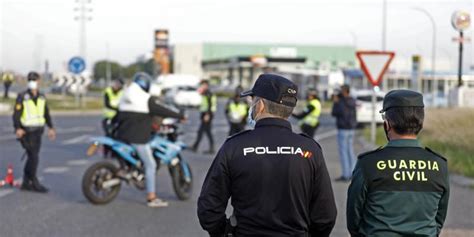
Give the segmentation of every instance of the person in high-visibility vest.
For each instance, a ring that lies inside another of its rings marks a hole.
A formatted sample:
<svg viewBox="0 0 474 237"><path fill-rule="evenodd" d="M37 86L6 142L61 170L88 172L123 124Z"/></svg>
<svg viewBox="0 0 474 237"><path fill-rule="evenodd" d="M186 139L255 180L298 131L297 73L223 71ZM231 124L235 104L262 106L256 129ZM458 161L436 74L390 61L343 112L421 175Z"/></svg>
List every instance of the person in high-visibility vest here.
<svg viewBox="0 0 474 237"><path fill-rule="evenodd" d="M56 138L56 134L49 111L45 95L39 92L39 87L40 75L35 72L30 72L27 77L28 81L28 90L21 93L17 97L13 115L13 122L16 135L25 150L28 158L24 168L24 176L21 188L23 190L45 193L49 190L41 184L37 177L37 171L39 160L39 153L41 145L41 138L44 131L44 126L48 125L48 136L50 140L54 140Z"/></svg>
<svg viewBox="0 0 474 237"><path fill-rule="evenodd" d="M217 97L210 91L209 87L209 83L207 80L203 80L200 84L198 91L202 96L201 104L199 109L201 113L201 123L198 132L197 138L192 148L193 151L197 151L200 142L202 138L203 133L205 133L209 140L209 150L204 153L210 154L214 154L214 141L212 131L212 122L214 114L217 110Z"/></svg>
<svg viewBox="0 0 474 237"><path fill-rule="evenodd" d="M319 119L321 112L321 104L316 89L309 89L307 93L307 103L305 108L302 113L298 114L293 114L293 117L300 119L300 125L301 131L311 137L314 137L316 131L319 126Z"/></svg>
<svg viewBox="0 0 474 237"><path fill-rule="evenodd" d="M244 130L245 128L246 123L246 119L248 115L248 111L249 107L246 101L240 98L241 89L237 89L235 94L234 97L229 100L226 106L226 110L225 111L226 117L230 125L229 136L240 132Z"/></svg>
<svg viewBox="0 0 474 237"><path fill-rule="evenodd" d="M113 135L114 126L113 119L117 115L119 102L123 94L123 86L124 82L120 79L114 79L111 86L107 87L104 91L104 103L103 116L102 125L105 135L109 137ZM110 149L104 146L103 151L104 157L107 157L110 153Z"/></svg>
<svg viewBox="0 0 474 237"><path fill-rule="evenodd" d="M2 80L4 85L4 97L5 99L9 98L9 90L14 80L14 76L13 74L9 72L4 72L2 76Z"/></svg>
<svg viewBox="0 0 474 237"><path fill-rule="evenodd" d="M102 123L104 131L107 136L111 136L111 126L113 118L116 116L118 110L118 106L121 98L123 94L123 86L124 82L120 78L113 81L111 86L107 87L104 91L104 104L103 119Z"/></svg>

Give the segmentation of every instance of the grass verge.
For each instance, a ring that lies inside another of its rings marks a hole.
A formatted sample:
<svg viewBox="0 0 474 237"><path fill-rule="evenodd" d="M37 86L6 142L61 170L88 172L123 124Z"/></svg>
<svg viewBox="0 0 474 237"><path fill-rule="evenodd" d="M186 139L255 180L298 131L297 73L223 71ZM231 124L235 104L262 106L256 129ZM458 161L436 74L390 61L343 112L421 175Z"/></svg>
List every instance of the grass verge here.
<svg viewBox="0 0 474 237"><path fill-rule="evenodd" d="M447 158L450 171L470 177L474 177L474 146L471 144L474 144L474 109L433 109L426 111L424 124L424 128L419 137L423 145L433 150ZM386 144L385 134L382 127L377 127L376 145L380 146ZM366 139L370 139L370 127L365 127L362 133Z"/></svg>

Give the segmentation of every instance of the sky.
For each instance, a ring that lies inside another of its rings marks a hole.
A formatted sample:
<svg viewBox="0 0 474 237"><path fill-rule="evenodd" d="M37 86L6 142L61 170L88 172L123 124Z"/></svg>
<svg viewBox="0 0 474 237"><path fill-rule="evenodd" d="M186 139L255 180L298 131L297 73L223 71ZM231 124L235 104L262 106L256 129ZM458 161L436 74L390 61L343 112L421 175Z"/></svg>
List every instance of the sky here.
<svg viewBox="0 0 474 237"><path fill-rule="evenodd" d="M89 66L98 60L109 58L125 65L136 61L137 57L153 50L153 33L155 29L165 28L170 30L170 43L230 42L237 43L270 43L336 45L355 45L359 49L381 50L382 44L382 0L128 0L91 0L90 7L92 20L87 23L87 62ZM65 65L69 58L79 53L79 23L73 19L77 14L73 9L78 6L77 0L0 0L0 69L9 69L24 73L30 70L42 70L45 59L49 61L51 71L60 71L65 69ZM387 34L386 49L396 52L398 63L406 62L414 54L420 54L427 62L431 59L432 26L428 17L414 8L421 8L429 12L435 19L437 35L437 67L441 70L453 70L457 67L458 45L451 40L459 34L451 27L451 15L456 10L474 11L473 0L387 0ZM474 61L473 47L470 43L465 45L464 66L469 67ZM474 39L472 27L464 33Z"/></svg>

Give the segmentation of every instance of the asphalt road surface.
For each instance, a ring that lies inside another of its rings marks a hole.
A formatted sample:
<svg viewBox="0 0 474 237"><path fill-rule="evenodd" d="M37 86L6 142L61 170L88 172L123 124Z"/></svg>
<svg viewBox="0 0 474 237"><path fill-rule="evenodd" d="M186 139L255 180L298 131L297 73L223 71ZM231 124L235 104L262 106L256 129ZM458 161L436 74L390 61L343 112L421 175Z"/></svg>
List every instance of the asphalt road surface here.
<svg viewBox="0 0 474 237"><path fill-rule="evenodd" d="M19 237L37 236L42 237L60 237L69 236L86 237L113 236L117 237L126 236L208 236L200 227L196 214L196 203L204 177L213 159L213 156L185 151L184 156L190 163L194 176L194 192L191 200L179 202L173 191L168 171L162 168L158 173L157 182L157 194L171 203L167 208L148 208L145 204L145 193L123 184L120 194L112 203L102 206L92 205L85 199L81 191L81 180L85 169L95 162L100 161L100 157L86 158L85 153L90 136L102 135L99 115L54 116L53 118L58 132L57 140L52 142L44 138L39 171L40 180L50 188L48 195L21 191L15 188L0 188L0 236ZM448 218L443 236L474 236L474 190L453 186ZM23 152L13 134L10 116L0 116L0 177L5 176L7 164L13 164L16 179L21 178L23 165L20 159ZM323 115L322 124L319 129L316 138L322 145L330 173L333 179L339 176L340 172L335 135L334 121L328 115ZM348 236L345 226L345 201L348 184L333 182L338 208L338 220L332 236L339 237ZM186 133L180 138L189 145L194 141L198 124L197 111L190 111L190 120L180 128ZM218 146L223 143L229 129L221 111L218 112L213 129ZM205 138L199 151L207 150L207 142ZM356 149L358 153L363 151L360 144L356 143Z"/></svg>

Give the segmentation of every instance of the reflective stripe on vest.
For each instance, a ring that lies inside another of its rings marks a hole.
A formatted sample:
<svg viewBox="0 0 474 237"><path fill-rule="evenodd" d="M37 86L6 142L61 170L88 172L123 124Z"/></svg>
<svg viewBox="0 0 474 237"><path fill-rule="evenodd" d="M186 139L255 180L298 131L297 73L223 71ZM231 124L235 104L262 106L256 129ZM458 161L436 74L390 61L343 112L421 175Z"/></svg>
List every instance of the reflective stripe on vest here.
<svg viewBox="0 0 474 237"><path fill-rule="evenodd" d="M118 93L114 93L112 88L110 87L109 87L104 90L105 95L108 96L110 105L115 108L117 108L119 104L121 96L122 96L123 92L121 89ZM108 119L112 119L116 114L117 112L114 110L105 107L103 111L103 116Z"/></svg>
<svg viewBox="0 0 474 237"><path fill-rule="evenodd" d="M209 96L207 95L203 95L200 107L200 112L207 112L209 109ZM217 98L215 95L211 95L211 112L216 112L217 110Z"/></svg>
<svg viewBox="0 0 474 237"><path fill-rule="evenodd" d="M321 111L321 104L319 100L315 99L312 100L308 103L314 107L314 108L312 112L304 117L302 122L310 126L315 127L319 122L319 118Z"/></svg>
<svg viewBox="0 0 474 237"><path fill-rule="evenodd" d="M45 125L46 119L44 118L45 112L46 101L43 97L38 97L37 99L37 103L35 104L33 100L34 99L28 99L23 101L23 111L20 120L23 127L41 127Z"/></svg>
<svg viewBox="0 0 474 237"><path fill-rule="evenodd" d="M229 105L229 115L230 121L234 123L238 123L242 122L242 121L246 115L248 110L247 104L243 103L239 103L231 102Z"/></svg>

